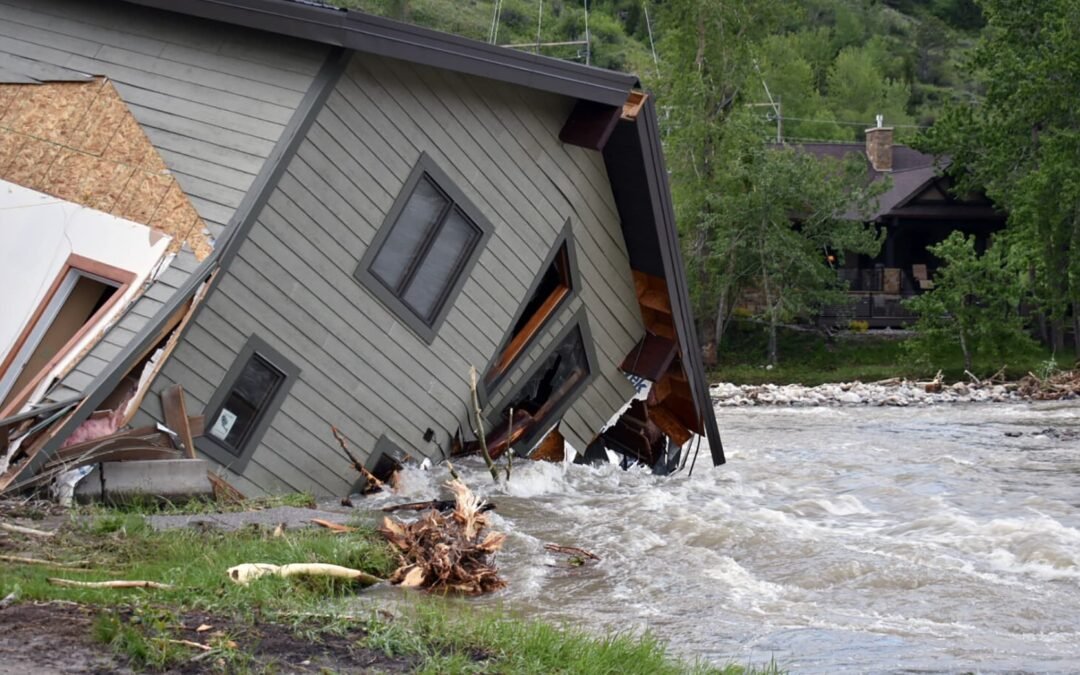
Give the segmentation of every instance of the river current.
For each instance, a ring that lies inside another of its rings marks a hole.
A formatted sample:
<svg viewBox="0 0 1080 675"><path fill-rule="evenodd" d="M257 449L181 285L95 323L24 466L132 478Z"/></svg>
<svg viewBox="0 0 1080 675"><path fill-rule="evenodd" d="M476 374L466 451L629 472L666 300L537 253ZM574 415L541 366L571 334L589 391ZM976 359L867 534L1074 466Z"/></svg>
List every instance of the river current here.
<svg viewBox="0 0 1080 675"><path fill-rule="evenodd" d="M717 413L729 464L713 468L703 447L694 473L659 478L641 470L518 462L509 485L495 487L480 465L459 467L467 483L499 505L492 526L511 535L497 561L509 584L505 591L473 602L505 608L519 614L586 627L598 632L648 630L668 642L678 655L725 664L776 664L793 673L1080 672L1080 403L970 404L906 408L829 407L724 409ZM547 542L584 547L603 559L595 565L571 569L542 547ZM446 469L406 475L406 494L430 499Z"/></svg>

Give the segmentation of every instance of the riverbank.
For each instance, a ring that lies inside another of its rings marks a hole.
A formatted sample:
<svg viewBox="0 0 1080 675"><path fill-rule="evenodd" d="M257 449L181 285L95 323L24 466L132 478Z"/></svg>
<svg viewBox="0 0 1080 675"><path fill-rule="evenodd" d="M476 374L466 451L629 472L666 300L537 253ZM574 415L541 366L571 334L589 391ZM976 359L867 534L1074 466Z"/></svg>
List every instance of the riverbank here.
<svg viewBox="0 0 1080 675"><path fill-rule="evenodd" d="M929 391L925 383L904 380L870 383L854 382L825 384L816 386L763 384L759 385L738 385L730 383L717 383L709 388L714 405L725 407L769 405L794 406L892 406L901 407L950 403L975 403L1017 401L1024 398L1015 387L1002 384L979 386L957 382L950 386L931 387Z"/></svg>
<svg viewBox="0 0 1080 675"><path fill-rule="evenodd" d="M349 523L358 530L343 535L319 528L276 528L259 515L239 529L196 524L240 521L243 514L202 513L193 526L157 530L151 523L165 521L139 513L107 510L69 512L45 505L9 504L0 509L3 522L47 533L3 531L0 541L4 569L0 589L0 672L270 672L600 672L744 674L739 666L721 669L689 664L670 656L666 646L649 636L617 635L601 637L578 630L518 619L494 610L473 610L466 605L403 590L394 602L364 600L365 590L339 580L263 578L245 587L229 581L225 570L240 563L324 562L354 568L385 578L397 564L393 554L374 529L374 514L357 510ZM124 589L57 586L50 577L86 582L122 579L154 582L161 587Z"/></svg>
<svg viewBox="0 0 1080 675"><path fill-rule="evenodd" d="M946 384L940 372L931 380L915 381L896 378L876 382L864 383L859 381L808 386L800 384L764 384L742 385L731 383L712 384L709 391L715 406L726 407L768 405L795 406L921 406L946 403L999 403L1011 401L1050 400L1064 400L1080 398L1080 369L1070 371L1059 371L1040 378L1031 374L1013 382L1005 382L1003 374L981 381L969 376L969 380Z"/></svg>
<svg viewBox="0 0 1080 675"><path fill-rule="evenodd" d="M814 330L783 328L778 335L780 362L772 368L766 365L766 335L761 324L738 322L727 331L714 366L709 369L710 381L742 385L797 384L812 386L840 382L872 382L896 378L912 380L931 380L940 369L946 381L968 381L960 352L937 354L934 361L918 359L906 345L913 333L888 330L860 332L843 331L828 335ZM1003 375L1010 380L1018 379L1030 372L1040 372L1051 358L1049 351L1030 354L1014 354L1003 362L997 359L976 359L972 372L979 377L986 378L1004 368Z"/></svg>

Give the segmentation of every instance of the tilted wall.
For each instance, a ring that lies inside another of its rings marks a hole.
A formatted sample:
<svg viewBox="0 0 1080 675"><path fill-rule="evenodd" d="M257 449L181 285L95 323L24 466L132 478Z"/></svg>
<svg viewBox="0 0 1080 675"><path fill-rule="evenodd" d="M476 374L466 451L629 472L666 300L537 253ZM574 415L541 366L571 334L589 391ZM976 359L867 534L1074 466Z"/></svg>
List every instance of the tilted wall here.
<svg viewBox="0 0 1080 675"><path fill-rule="evenodd" d="M72 0L0 0L0 65L35 62L108 77L215 238L219 236L265 160L329 51L325 46L119 2Z"/></svg>
<svg viewBox="0 0 1080 675"><path fill-rule="evenodd" d="M225 474L240 490L253 493L305 489L321 494L343 494L357 477L331 436L330 425L340 427L357 453L365 458L383 433L410 453L438 458L465 417L470 365L482 369L491 361L568 218L571 223L579 272L577 296L562 308L490 398L499 403L581 307L585 307L601 371L564 416L563 433L580 449L634 391L617 366L644 333L619 222L600 153L562 145L557 137L574 101L503 84L378 57L355 55L223 277L154 386L157 392L177 381L185 387L191 414L201 413L250 334L257 334L301 369L299 377L241 475ZM422 151L428 153L496 228L432 344L421 341L355 279L353 273ZM143 414L160 415L150 396ZM433 444L422 441L428 428L436 432Z"/></svg>

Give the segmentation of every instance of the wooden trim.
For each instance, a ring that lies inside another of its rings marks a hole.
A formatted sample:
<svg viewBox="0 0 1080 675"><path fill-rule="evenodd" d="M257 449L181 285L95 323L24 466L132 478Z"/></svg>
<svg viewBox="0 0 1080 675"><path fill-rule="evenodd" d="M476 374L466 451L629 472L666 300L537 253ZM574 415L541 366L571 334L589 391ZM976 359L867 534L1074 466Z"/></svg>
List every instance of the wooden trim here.
<svg viewBox="0 0 1080 675"><path fill-rule="evenodd" d="M504 372L519 355L523 348L532 338L539 329L555 311L564 298L569 294L570 290L567 285L560 285L544 302L533 316L506 347L495 366L488 375L489 379L493 379Z"/></svg>
<svg viewBox="0 0 1080 675"><path fill-rule="evenodd" d="M629 92L626 102L623 104L621 112L621 119L632 122L636 120L639 113L644 105L648 95L641 90L635 89Z"/></svg>
<svg viewBox="0 0 1080 675"><path fill-rule="evenodd" d="M560 285L550 294L517 334L513 335L484 377L484 382L488 385L499 380L516 360L571 293L573 289L570 266L569 235L559 243L554 259L540 273L540 281L545 276L550 265L555 265L560 277ZM530 296L525 302L526 305L531 300ZM515 317L515 323L521 318Z"/></svg>
<svg viewBox="0 0 1080 675"><path fill-rule="evenodd" d="M45 310L53 300L62 283L73 270L104 278L117 283L118 287L113 295L64 345L38 372L24 387L13 396L0 412L0 418L8 417L21 407L39 385L44 376L54 368L85 336L121 299L138 276L133 272L76 254L70 254L64 265L35 311L30 321L26 324L8 355L0 366L0 375L6 373L16 356L23 348L30 334L35 328Z"/></svg>

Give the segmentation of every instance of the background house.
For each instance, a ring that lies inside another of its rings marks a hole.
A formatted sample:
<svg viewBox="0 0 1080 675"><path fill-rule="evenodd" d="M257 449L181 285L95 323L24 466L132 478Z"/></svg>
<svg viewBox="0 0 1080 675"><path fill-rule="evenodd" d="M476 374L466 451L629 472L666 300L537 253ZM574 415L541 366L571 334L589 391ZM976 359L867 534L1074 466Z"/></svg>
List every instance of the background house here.
<svg viewBox="0 0 1080 675"><path fill-rule="evenodd" d="M845 324L852 319L867 321L871 327L896 327L905 325L915 317L903 307L902 300L932 287L934 273L940 262L926 249L956 231L975 236L978 250L985 250L993 233L1004 228L1006 218L985 196L978 194L956 196L951 191L952 179L942 174L948 162L893 142L893 129L880 124L866 131L865 143L806 143L798 146L816 156L839 158L855 153L865 156L871 181L890 180L890 187L880 198L871 219L886 235L878 256L847 255L837 273L850 285L850 303L825 308L818 319L824 324Z"/></svg>

